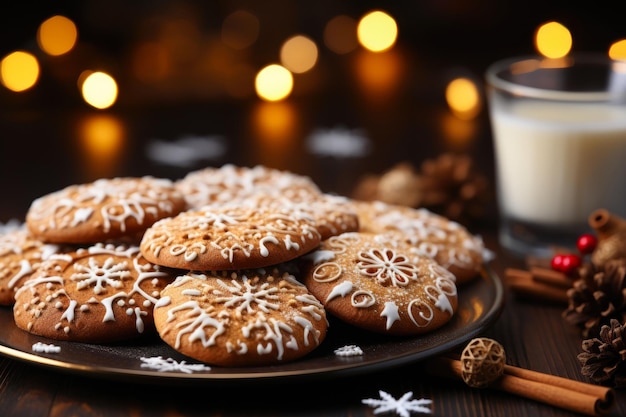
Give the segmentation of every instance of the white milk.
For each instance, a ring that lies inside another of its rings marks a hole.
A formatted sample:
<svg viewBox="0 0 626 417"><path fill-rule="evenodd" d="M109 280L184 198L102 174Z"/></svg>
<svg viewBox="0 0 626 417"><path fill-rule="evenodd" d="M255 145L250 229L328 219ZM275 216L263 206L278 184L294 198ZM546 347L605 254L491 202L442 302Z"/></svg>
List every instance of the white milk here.
<svg viewBox="0 0 626 417"><path fill-rule="evenodd" d="M619 216L626 216L626 109L604 104L547 103L521 100L505 105L500 103L491 107L491 116L497 165L500 206L504 216L536 224L553 226L586 223L590 213L599 208L605 208Z"/></svg>

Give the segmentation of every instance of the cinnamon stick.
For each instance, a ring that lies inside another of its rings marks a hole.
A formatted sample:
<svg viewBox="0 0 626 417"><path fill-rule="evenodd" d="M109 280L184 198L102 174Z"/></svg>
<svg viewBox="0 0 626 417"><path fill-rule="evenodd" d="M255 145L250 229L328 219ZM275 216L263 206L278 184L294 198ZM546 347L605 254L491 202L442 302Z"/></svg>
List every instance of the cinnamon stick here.
<svg viewBox="0 0 626 417"><path fill-rule="evenodd" d="M490 387L570 411L591 416L599 416L609 413L614 404L614 393L611 388L598 386L538 372L515 367L506 364L503 376L491 384ZM449 358L439 357L427 364L428 371L435 375L456 379L463 380L461 361Z"/></svg>
<svg viewBox="0 0 626 417"><path fill-rule="evenodd" d="M528 271L509 268L505 270L505 277L511 289L516 293L531 299L548 301L560 304L567 304L568 300L566 289L562 286L557 286L535 279L533 273ZM546 276L544 273L542 277Z"/></svg>

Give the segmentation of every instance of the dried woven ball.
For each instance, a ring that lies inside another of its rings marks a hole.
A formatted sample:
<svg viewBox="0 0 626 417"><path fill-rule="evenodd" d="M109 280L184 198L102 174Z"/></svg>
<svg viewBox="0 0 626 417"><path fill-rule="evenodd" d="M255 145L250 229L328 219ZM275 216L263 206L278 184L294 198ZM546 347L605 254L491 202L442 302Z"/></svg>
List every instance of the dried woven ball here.
<svg viewBox="0 0 626 417"><path fill-rule="evenodd" d="M498 379L503 375L506 361L506 355L504 349L501 344L494 340L487 338L475 338L469 342L462 352L460 360L462 364L462 376L465 383L470 386L476 388L481 388L486 387Z"/></svg>

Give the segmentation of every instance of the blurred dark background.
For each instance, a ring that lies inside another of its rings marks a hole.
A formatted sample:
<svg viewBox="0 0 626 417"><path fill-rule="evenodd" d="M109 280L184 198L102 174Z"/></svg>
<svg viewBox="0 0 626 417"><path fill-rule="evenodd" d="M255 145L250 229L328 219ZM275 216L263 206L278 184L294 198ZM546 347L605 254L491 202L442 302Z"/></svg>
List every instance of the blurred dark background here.
<svg viewBox="0 0 626 417"><path fill-rule="evenodd" d="M0 14L0 58L16 50L31 51L39 60L41 73L36 86L19 94L0 86L0 222L23 216L33 198L73 183L86 182L102 176L153 175L175 179L204 166L231 163L246 165L263 164L312 176L325 191L349 194L365 174L383 172L403 160L416 165L445 152L468 154L486 175L492 175L491 139L482 89L484 69L493 61L515 55L535 54L533 39L537 26L554 19L569 28L573 41L572 51L607 51L611 44L626 37L626 28L618 2L460 0L366 1L289 1L92 0L76 1L15 2L3 5ZM324 26L339 14L357 20L371 10L383 10L396 20L399 38L391 51L372 56L359 47L347 53L334 53L324 46ZM314 70L294 76L293 94L279 103L266 103L254 93L254 75L261 67L278 61L281 44L296 33L308 36L317 44L320 53ZM36 34L40 23L53 15L64 15L77 25L79 42L69 54L51 58L37 49ZM77 84L84 70L102 70L114 76L120 90L114 106L100 111L85 103ZM481 95L481 109L473 119L458 118L450 112L444 93L447 85L458 76L475 81ZM222 44L220 35L226 17L241 9L258 18L258 33L253 44L238 49ZM172 156L166 145L179 144L190 138L201 144L203 154L183 164L156 158L153 145ZM311 150L309 138L339 137L341 146L320 151ZM165 64L145 52L149 45L162 45L169 54ZM95 135L117 145L95 150L84 145ZM384 81L363 76L365 67Z"/></svg>

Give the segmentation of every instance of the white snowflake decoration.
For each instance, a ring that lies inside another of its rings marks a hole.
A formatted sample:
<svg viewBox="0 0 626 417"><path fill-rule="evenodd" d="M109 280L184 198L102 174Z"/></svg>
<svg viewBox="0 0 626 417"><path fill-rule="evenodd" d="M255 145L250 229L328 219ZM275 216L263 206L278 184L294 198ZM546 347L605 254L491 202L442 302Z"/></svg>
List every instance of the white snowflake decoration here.
<svg viewBox="0 0 626 417"><path fill-rule="evenodd" d="M308 149L311 153L323 156L328 156L340 158L356 158L365 156L369 154L371 146L369 139L365 136L363 131L359 129L350 130L341 127L327 130L319 129L315 131L307 138L306 145Z"/></svg>
<svg viewBox="0 0 626 417"><path fill-rule="evenodd" d="M181 137L172 142L158 139L153 139L147 144L146 152L149 159L164 165L168 165L177 167L188 168L204 160L215 160L221 157L226 153L227 149L226 141L224 137L217 135L210 135L200 136L190 135Z"/></svg>
<svg viewBox="0 0 626 417"><path fill-rule="evenodd" d="M371 407L375 407L374 414L393 412L402 417L410 417L411 412L416 412L430 414L431 410L427 406L432 405L432 400L426 399L411 399L414 393L410 392L405 393L401 398L396 399L386 392L379 390L380 399L366 399L362 400L362 403Z"/></svg>
<svg viewBox="0 0 626 417"><path fill-rule="evenodd" d="M143 363L141 365L142 368L148 368L156 370L160 372L181 372L190 374L196 371L207 371L212 369L210 367L203 364L189 364L184 361L178 362L171 358L164 359L160 356L155 357L142 357L140 358Z"/></svg>
<svg viewBox="0 0 626 417"><path fill-rule="evenodd" d="M32 345L32 349L34 352L43 353L60 353L61 351L61 347L51 344L47 344L40 342L38 342Z"/></svg>
<svg viewBox="0 0 626 417"><path fill-rule="evenodd" d="M335 350L334 352L336 356L341 356L345 357L352 356L359 356L363 355L363 351L362 350L359 346L355 345L347 345L342 347Z"/></svg>

